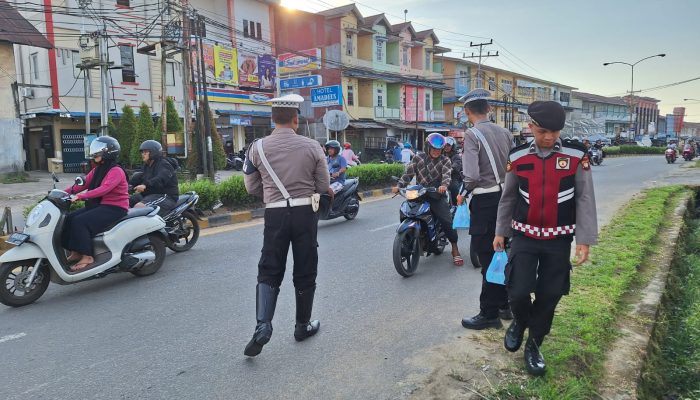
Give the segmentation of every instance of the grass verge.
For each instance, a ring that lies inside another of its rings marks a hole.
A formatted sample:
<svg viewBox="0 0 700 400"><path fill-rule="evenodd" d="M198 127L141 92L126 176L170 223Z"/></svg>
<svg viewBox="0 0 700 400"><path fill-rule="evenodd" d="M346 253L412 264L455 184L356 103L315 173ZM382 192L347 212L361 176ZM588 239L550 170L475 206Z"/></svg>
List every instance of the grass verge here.
<svg viewBox="0 0 700 400"><path fill-rule="evenodd" d="M3 175L0 181L4 184L26 183L27 182L35 182L38 180L30 178L29 174L22 172L14 172Z"/></svg>
<svg viewBox="0 0 700 400"><path fill-rule="evenodd" d="M689 225L687 234L673 263L662 304L652 338L647 360L642 371L638 392L639 399L700 399L700 324L700 222L696 219Z"/></svg>
<svg viewBox="0 0 700 400"><path fill-rule="evenodd" d="M545 341L542 350L546 360L548 372L545 377L506 383L496 390L496 397L512 399L590 399L596 397L595 389L601 377L606 351L616 335L615 320L623 310L624 296L638 279L638 268L656 244L656 237L668 214L674 211L677 196L685 189L680 186L670 186L645 191L626 206L601 232L599 244L592 248L590 263L581 267L576 267L572 273L571 294L563 298L557 310L552 331Z"/></svg>

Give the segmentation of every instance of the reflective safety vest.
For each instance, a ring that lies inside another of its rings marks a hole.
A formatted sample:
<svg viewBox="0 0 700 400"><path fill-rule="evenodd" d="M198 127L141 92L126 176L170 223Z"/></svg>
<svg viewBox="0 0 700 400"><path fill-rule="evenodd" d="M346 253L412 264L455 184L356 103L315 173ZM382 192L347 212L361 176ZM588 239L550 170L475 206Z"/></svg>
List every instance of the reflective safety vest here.
<svg viewBox="0 0 700 400"><path fill-rule="evenodd" d="M585 170L591 168L585 147L564 141L561 145L557 143L552 152L545 158L538 157L534 143L517 147L511 151L507 168L517 176L519 194L515 207L512 228L528 237L545 240L574 235L576 226L575 175L580 164Z"/></svg>

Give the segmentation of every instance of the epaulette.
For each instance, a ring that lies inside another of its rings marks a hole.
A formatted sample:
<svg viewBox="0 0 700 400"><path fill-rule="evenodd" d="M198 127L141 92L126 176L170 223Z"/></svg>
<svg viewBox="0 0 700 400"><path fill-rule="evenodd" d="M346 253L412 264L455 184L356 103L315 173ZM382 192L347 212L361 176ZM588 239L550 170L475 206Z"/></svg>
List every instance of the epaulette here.
<svg viewBox="0 0 700 400"><path fill-rule="evenodd" d="M521 150L525 149L529 149L530 145L532 145L528 142L523 143L515 147L510 150L510 154L513 154Z"/></svg>

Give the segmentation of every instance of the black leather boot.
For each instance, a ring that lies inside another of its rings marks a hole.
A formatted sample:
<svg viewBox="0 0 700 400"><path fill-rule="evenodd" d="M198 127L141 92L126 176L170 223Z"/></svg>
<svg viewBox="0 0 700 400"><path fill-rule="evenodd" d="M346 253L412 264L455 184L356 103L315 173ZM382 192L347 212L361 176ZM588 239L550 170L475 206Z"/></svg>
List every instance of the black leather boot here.
<svg viewBox="0 0 700 400"><path fill-rule="evenodd" d="M246 346L244 353L246 356L253 357L259 355L264 345L268 343L271 338L273 329L271 322L274 315L279 289L263 283L259 283L256 288L256 313L257 323L253 337Z"/></svg>
<svg viewBox="0 0 700 400"><path fill-rule="evenodd" d="M538 338L528 337L524 351L524 356L526 368L529 373L534 376L543 376L545 373L545 362L543 357L539 350L539 345L541 345L543 338Z"/></svg>
<svg viewBox="0 0 700 400"><path fill-rule="evenodd" d="M294 336L296 341L302 341L316 334L320 327L320 322L317 320L310 320L313 306L313 302L315 290L315 286L302 291L298 290L295 291L296 299L296 322Z"/></svg>
<svg viewBox="0 0 700 400"><path fill-rule="evenodd" d="M514 319L511 323L509 327L506 331L504 338L504 346L508 351L512 352L516 352L521 347L523 340L524 332L526 328L525 324L521 323Z"/></svg>
<svg viewBox="0 0 700 400"><path fill-rule="evenodd" d="M492 318L488 318L480 312L479 314L473 317L469 318L465 318L461 321L464 328L476 330L481 330L489 328L502 328L502 323L499 317Z"/></svg>
<svg viewBox="0 0 700 400"><path fill-rule="evenodd" d="M505 306L504 308L499 308L499 317L503 320L513 320L513 318L514 318L509 306Z"/></svg>

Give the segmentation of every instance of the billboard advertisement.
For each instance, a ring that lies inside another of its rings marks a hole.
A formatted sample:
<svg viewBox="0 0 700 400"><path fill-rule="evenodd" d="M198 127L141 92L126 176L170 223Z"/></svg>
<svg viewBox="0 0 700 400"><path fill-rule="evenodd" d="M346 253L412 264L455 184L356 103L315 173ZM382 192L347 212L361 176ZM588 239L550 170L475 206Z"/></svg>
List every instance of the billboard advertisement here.
<svg viewBox="0 0 700 400"><path fill-rule="evenodd" d="M685 112L685 108L683 107L675 107L673 110L673 114L674 118L673 122L673 131L677 133L680 133L683 129Z"/></svg>
<svg viewBox="0 0 700 400"><path fill-rule="evenodd" d="M278 55L278 73L281 74L297 73L296 72L316 70L321 68L321 48L315 48L292 53L285 53Z"/></svg>
<svg viewBox="0 0 700 400"><path fill-rule="evenodd" d="M258 57L256 54L247 52L238 52L238 62L239 84L242 87L249 87L258 88L260 85L258 73L259 73L258 62Z"/></svg>
<svg viewBox="0 0 700 400"><path fill-rule="evenodd" d="M220 46L214 46L215 80L215 82L233 86L238 84L237 63L237 50Z"/></svg>
<svg viewBox="0 0 700 400"><path fill-rule="evenodd" d="M275 59L272 55L266 54L258 57L258 73L259 85L260 89L268 90L273 91L276 89L276 84L277 64Z"/></svg>

